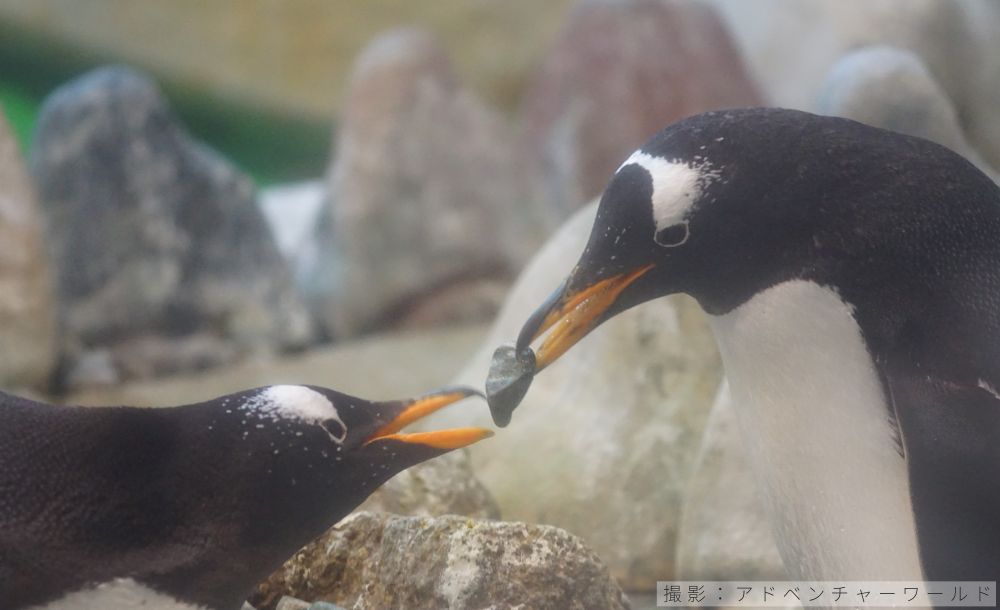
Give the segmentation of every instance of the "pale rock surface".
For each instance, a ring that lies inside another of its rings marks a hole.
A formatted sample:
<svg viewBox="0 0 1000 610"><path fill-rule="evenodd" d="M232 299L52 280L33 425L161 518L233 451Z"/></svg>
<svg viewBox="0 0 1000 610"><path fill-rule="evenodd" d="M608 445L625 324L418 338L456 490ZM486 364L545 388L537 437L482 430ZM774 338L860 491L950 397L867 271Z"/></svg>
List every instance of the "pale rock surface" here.
<svg viewBox="0 0 1000 610"><path fill-rule="evenodd" d="M724 382L720 387L710 415L690 483L685 494L677 554L678 580L788 580L765 509L764 500L758 489L758 480L750 468L743 437L740 432L728 384Z"/></svg>
<svg viewBox="0 0 1000 610"><path fill-rule="evenodd" d="M46 384L55 363L56 329L52 270L45 242L43 219L15 139L0 107L0 388L40 387Z"/></svg>
<svg viewBox="0 0 1000 610"><path fill-rule="evenodd" d="M543 239L547 228L535 218L524 176L519 168L510 127L460 83L447 56L428 33L414 29L391 30L375 39L357 59L338 126L335 157L329 170L327 195L315 234L316 251L301 261L299 277L317 315L332 336L348 336L396 324L427 300L453 290L467 297L440 301L422 315L423 322L441 324L490 318L496 310L498 292L489 282L508 282ZM466 303L485 300L494 302L470 310Z"/></svg>
<svg viewBox="0 0 1000 610"><path fill-rule="evenodd" d="M681 505L703 429L722 372L715 345L700 308L687 297L671 297L646 303L605 323L537 377L509 427L471 452L474 472L496 498L504 518L558 526L580 536L605 562L626 590L652 589L656 582L675 574L674 557ZM577 213L557 232L521 274L491 332L456 382L482 386L496 345L513 340L527 317L563 279L582 252L596 212L596 203ZM472 414L443 411L424 425L491 425L486 410Z"/></svg>
<svg viewBox="0 0 1000 610"><path fill-rule="evenodd" d="M320 542L285 565L284 586L300 599L328 600L353 610L384 610L390 608L427 608L454 610L621 610L630 608L629 602L595 553L580 539L558 528L531 524L476 520L460 517L402 517L361 512L348 517L325 535ZM262 595L257 605L262 610L270 609L271 599Z"/></svg>

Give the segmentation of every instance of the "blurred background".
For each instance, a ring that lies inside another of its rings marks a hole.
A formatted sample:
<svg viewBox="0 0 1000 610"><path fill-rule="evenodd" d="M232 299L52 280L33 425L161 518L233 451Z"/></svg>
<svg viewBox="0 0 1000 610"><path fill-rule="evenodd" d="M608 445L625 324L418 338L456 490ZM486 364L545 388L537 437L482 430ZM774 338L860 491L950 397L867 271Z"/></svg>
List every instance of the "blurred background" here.
<svg viewBox="0 0 1000 610"><path fill-rule="evenodd" d="M697 112L752 105L776 105L841 116L938 141L963 155L993 178L1000 163L1000 4L992 0L446 0L431 2L308 0L131 1L127 0L0 0L0 388L53 401L89 404L175 404L273 382L315 383L378 399L416 394L456 380L481 386L493 347L514 337L521 323L576 260L589 230L593 201L622 160L660 128ZM761 506L748 483L714 344L695 305L673 297L620 316L540 377L511 427L450 471L484 499L478 505L416 501L389 511L411 514L454 512L560 526L594 549L609 591L629 590L639 608L657 580L676 578L772 578L783 574ZM257 602L271 608L281 593L353 603L357 592L311 589L287 575ZM464 424L489 422L484 406L454 416Z"/></svg>

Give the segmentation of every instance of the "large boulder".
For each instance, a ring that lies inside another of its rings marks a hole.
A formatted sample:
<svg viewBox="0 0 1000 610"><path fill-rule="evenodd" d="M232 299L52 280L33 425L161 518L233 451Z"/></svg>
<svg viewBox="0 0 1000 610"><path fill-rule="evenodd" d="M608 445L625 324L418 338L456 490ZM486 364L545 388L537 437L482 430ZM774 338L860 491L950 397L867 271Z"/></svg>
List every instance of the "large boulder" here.
<svg viewBox="0 0 1000 610"><path fill-rule="evenodd" d="M797 0L765 0L754 2L739 0L711 0L732 31L755 77L769 96L768 104L812 110L826 74L837 61L851 50L866 46L884 44L906 49L918 55L955 104L964 129L973 145L994 168L1000 168L1000 116L996 111L996 91L1000 90L1000 4L992 0L816 0L808 2Z"/></svg>
<svg viewBox="0 0 1000 610"><path fill-rule="evenodd" d="M736 417L728 384L723 382L713 406L684 501L677 555L677 575L679 580L725 581L740 580L744 581L787 580L787 574L777 547L758 482L749 465L746 450Z"/></svg>
<svg viewBox="0 0 1000 610"><path fill-rule="evenodd" d="M42 217L20 155L17 143L0 109L0 388L41 387L47 383L55 361L55 306L49 257L46 249Z"/></svg>
<svg viewBox="0 0 1000 610"><path fill-rule="evenodd" d="M544 197L562 219L600 193L610 176L628 154L665 126L693 113L724 108L758 105L760 99L725 28L709 6L682 0L629 0L622 2L583 0L574 9L526 93L521 111L525 150L544 177Z"/></svg>
<svg viewBox="0 0 1000 610"><path fill-rule="evenodd" d="M322 541L286 564L285 590L302 599L331 601L352 610L383 610L391 608L436 608L454 610L623 610L630 607L627 599L597 556L580 539L558 528L520 523L475 520L453 516L434 518L392 516L361 512L350 516L326 534ZM283 592L263 590L251 601L262 610L273 608Z"/></svg>
<svg viewBox="0 0 1000 610"><path fill-rule="evenodd" d="M425 325L490 318L509 280L546 234L543 226L535 219L509 127L459 82L447 57L429 34L416 29L392 30L373 41L357 60L337 129L336 155L328 174L328 198L318 223L316 253L304 262L303 282L319 317L333 335L344 336L398 323L417 308Z"/></svg>
<svg viewBox="0 0 1000 610"><path fill-rule="evenodd" d="M682 502L706 418L722 373L715 345L700 308L685 296L653 301L615 317L591 334L536 379L508 429L472 452L474 471L498 501L504 518L556 525L582 537L599 555L627 590L645 590L674 574L674 555ZM472 385L484 383L495 346L514 339L527 316L561 282L583 249L596 213L596 203L579 212L557 232L522 273L486 341L456 381ZM426 425L489 425L489 415L442 411Z"/></svg>
<svg viewBox="0 0 1000 610"><path fill-rule="evenodd" d="M962 155L995 178L993 170L972 147L964 134L955 105L935 79L919 56L907 50L882 45L862 48L851 52L839 60L831 69L824 82L819 95L818 110L822 114L846 117L875 126L932 140L948 147Z"/></svg>
<svg viewBox="0 0 1000 610"><path fill-rule="evenodd" d="M253 183L225 160L189 136L171 112L155 83L129 68L113 67L90 72L55 90L46 101L39 118L31 164L48 222L48 238L56 267L63 354L72 365L95 350L110 350L110 363L126 376L159 374L157 362L144 363L147 355L189 369L227 361L241 354L300 348L313 338L312 323L255 201ZM176 346L176 357L162 357Z"/></svg>

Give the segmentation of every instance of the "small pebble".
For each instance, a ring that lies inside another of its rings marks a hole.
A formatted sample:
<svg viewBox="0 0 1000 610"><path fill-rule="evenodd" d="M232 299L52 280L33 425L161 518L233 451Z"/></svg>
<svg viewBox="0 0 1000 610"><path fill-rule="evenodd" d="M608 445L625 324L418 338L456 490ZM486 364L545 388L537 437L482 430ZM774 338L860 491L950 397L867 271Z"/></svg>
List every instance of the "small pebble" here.
<svg viewBox="0 0 1000 610"><path fill-rule="evenodd" d="M497 348L493 355L490 370L485 384L487 399L494 423L500 427L506 427L510 422L513 410L518 406L532 383L536 365L534 352L528 347L518 353L514 345L506 344Z"/></svg>

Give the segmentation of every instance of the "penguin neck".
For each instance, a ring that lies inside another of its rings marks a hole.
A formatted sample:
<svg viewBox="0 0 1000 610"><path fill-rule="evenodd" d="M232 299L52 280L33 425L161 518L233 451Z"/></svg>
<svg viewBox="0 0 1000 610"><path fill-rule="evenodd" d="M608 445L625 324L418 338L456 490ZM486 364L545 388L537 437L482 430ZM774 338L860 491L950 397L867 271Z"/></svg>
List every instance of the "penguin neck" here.
<svg viewBox="0 0 1000 610"><path fill-rule="evenodd" d="M833 290L805 280L792 280L767 288L727 313L709 316L720 349L750 461L770 509L772 524L789 577L799 580L922 580L906 467L879 374L849 305Z"/></svg>

